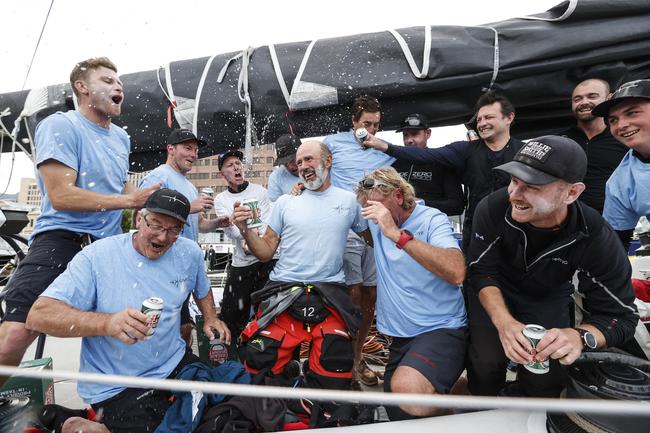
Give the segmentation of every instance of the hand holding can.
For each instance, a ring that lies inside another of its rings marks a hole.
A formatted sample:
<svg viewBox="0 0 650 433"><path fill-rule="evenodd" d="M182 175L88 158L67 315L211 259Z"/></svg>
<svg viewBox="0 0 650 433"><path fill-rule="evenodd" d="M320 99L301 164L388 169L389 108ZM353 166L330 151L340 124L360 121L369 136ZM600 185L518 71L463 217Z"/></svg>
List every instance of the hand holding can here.
<svg viewBox="0 0 650 433"><path fill-rule="evenodd" d="M241 201L242 206L247 206L250 210L251 213L249 218L247 218L246 223L247 228L255 228L259 227L263 225L261 218L259 207L258 200L254 198L249 199L245 199Z"/></svg>
<svg viewBox="0 0 650 433"><path fill-rule="evenodd" d="M532 352L533 360L523 366L530 372L537 374L544 374L549 372L549 359L541 360L537 358L537 351L536 347L539 342L547 332L543 326L534 324L529 324L524 327L522 333L528 340L532 347Z"/></svg>
<svg viewBox="0 0 650 433"><path fill-rule="evenodd" d="M146 324L148 328L147 334L144 339L147 340L151 338L154 333L159 321L163 308L164 302L161 298L155 297L151 297L143 301L141 310L147 317Z"/></svg>

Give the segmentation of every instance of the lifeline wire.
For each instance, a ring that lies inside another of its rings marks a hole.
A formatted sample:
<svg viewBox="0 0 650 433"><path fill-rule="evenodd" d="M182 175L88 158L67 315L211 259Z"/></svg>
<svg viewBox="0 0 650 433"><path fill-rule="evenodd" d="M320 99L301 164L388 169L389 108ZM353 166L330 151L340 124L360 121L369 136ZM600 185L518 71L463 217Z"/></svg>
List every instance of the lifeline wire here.
<svg viewBox="0 0 650 433"><path fill-rule="evenodd" d="M26 83L30 73L35 57L41 41L43 34L51 12L55 0L51 0L51 3L47 13L46 17L42 26L41 31L30 62L21 90L25 90Z"/></svg>
<svg viewBox="0 0 650 433"><path fill-rule="evenodd" d="M41 379L50 378L61 380L71 380L149 389L153 388L174 391L200 391L205 393L254 397L270 397L288 399L306 398L311 400L344 401L390 405L416 405L463 409L504 409L562 413L571 412L602 414L647 416L650 411L650 403L646 401L630 401L534 398L520 398L411 394L347 391L234 384L162 379L153 379L115 375L59 371L32 371L16 367L0 366L0 375L11 375Z"/></svg>

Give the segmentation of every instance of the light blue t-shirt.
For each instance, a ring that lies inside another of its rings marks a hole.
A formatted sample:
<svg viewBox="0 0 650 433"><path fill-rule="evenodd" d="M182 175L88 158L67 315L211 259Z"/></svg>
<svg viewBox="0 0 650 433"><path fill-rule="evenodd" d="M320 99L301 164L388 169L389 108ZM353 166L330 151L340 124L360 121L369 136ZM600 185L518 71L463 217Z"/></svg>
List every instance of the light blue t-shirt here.
<svg viewBox="0 0 650 433"><path fill-rule="evenodd" d="M76 187L102 194L121 194L127 179L127 172L129 165L130 139L124 130L112 124L106 129L94 124L76 111L58 112L46 118L37 125L35 138L36 154L36 165L48 160L55 160L77 171ZM47 231L61 229L79 233L88 233L97 238L101 238L121 233L122 210L90 212L60 211L53 208L40 175L37 170L37 182L42 195L41 214L38 218L30 241L39 233Z"/></svg>
<svg viewBox="0 0 650 433"><path fill-rule="evenodd" d="M267 225L281 237L280 244L281 253L279 259L270 275L270 280L286 282L331 282L344 283L343 258L348 231L351 229L358 233L367 229L367 223L361 215L361 209L353 193L331 186L327 190L320 192L305 190L300 196L283 195L276 201Z"/></svg>
<svg viewBox="0 0 650 433"><path fill-rule="evenodd" d="M332 184L337 187L350 191L355 192L358 182L362 180L364 176L381 167L391 166L396 159L380 151L367 148L364 150L355 138L352 131L347 131L327 136L323 141L331 151L333 159L333 163L330 172Z"/></svg>
<svg viewBox="0 0 650 433"><path fill-rule="evenodd" d="M400 337L411 337L437 329L446 328L456 329L466 326L466 315L463 297L459 286L447 282L427 270L406 252L397 248L394 242L383 235L378 225L370 220L369 227L373 238L377 275L377 292L376 313L378 330L385 335ZM418 204L405 222L399 228L408 230L419 240L440 248L458 248L458 243L454 237L452 228L446 215L438 210Z"/></svg>
<svg viewBox="0 0 650 433"><path fill-rule="evenodd" d="M160 182L162 188L168 188L173 189L183 194L191 203L197 198L198 194L196 187L183 175L175 170L167 164L162 164L153 170L141 180L139 188L143 188ZM188 214L187 223L184 227L181 235L196 242L198 240L199 226L199 213Z"/></svg>
<svg viewBox="0 0 650 433"><path fill-rule="evenodd" d="M625 230L634 229L641 216L647 216L650 220L650 163L644 163L630 150L622 160L617 168L612 174L606 184L606 194L603 213L604 219L616 230Z"/></svg>
<svg viewBox="0 0 650 433"><path fill-rule="evenodd" d="M159 379L166 378L181 360L185 352L185 344L180 335L180 312L183 303L193 289L199 300L207 295L210 283L204 270L203 253L195 242L180 237L164 255L155 261L138 254L132 245L132 234L124 234L100 240L85 248L74 257L66 269L41 295L60 300L79 310L103 313L114 313L130 307L140 310L145 299L155 296L164 299L163 311L154 334L150 339L128 345L112 337L83 337L79 366L81 372L115 374ZM124 386L78 382L78 393L86 403L100 402L122 391Z"/></svg>
<svg viewBox="0 0 650 433"><path fill-rule="evenodd" d="M282 195L290 193L290 192L295 184L301 181L299 177L290 173L286 166L282 165L277 167L276 167L270 176L268 182L268 196L270 201L274 202Z"/></svg>

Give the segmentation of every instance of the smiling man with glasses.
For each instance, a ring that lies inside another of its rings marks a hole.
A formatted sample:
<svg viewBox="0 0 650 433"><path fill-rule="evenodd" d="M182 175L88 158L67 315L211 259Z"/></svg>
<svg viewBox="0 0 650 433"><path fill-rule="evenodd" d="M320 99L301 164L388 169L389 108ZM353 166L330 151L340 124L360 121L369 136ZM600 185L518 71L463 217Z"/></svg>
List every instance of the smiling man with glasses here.
<svg viewBox="0 0 650 433"><path fill-rule="evenodd" d="M185 365L199 361L186 346L179 332L181 305L192 292L205 320L204 331L211 340L215 330L227 344L230 340L229 329L217 317L208 279L203 266L203 254L197 243L180 236L190 211L190 202L181 193L170 189L160 189L150 196L137 217L137 232L110 237L93 243L75 256L64 273L56 279L36 301L27 319L27 328L59 337L83 337L80 370L84 372L164 379L175 377ZM96 410L103 410L102 421L110 432L153 431L161 421L169 404L170 392L79 382L78 387L79 396ZM163 300L163 309L154 333L147 337L149 330L147 317L141 310L144 301L154 297Z"/></svg>

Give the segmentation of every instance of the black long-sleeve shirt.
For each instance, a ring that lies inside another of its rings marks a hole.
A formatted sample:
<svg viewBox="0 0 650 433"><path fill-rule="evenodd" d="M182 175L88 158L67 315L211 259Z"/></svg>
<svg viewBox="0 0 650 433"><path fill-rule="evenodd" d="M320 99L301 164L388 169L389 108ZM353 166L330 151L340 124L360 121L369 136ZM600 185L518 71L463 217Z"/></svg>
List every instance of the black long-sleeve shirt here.
<svg viewBox="0 0 650 433"><path fill-rule="evenodd" d="M389 145L386 153L400 160L419 164L438 163L454 169L462 175L462 181L465 186L468 199L465 213L463 231L463 249L467 250L474 211L480 200L492 192L509 184L510 175L492 168L512 160L517 151L523 146L523 142L511 137L505 147L498 151L492 151L482 139L470 141L458 141L439 148L420 148Z"/></svg>
<svg viewBox="0 0 650 433"><path fill-rule="evenodd" d="M468 275L469 289L479 291L486 286L495 286L500 289L506 299L532 303L546 301L554 298L565 299L573 294L572 277L577 270L580 276L579 292L583 297L583 306L588 313L582 322L593 325L604 334L608 346L618 346L633 337L639 317L634 303L634 293L631 284L631 266L616 234L595 210L578 202L569 205L568 221L546 248L531 257L527 251L529 244L526 234L526 226L513 221L506 188L491 194L481 201L476 210L468 257L469 266Z"/></svg>
<svg viewBox="0 0 650 433"><path fill-rule="evenodd" d="M587 171L583 181L587 187L581 195L579 199L602 214L605 198L605 191L606 183L613 172L618 166L622 159L629 150L629 148L618 141L611 135L609 127L589 140L582 129L574 126L559 134L572 139L578 143L583 149L587 156Z"/></svg>

